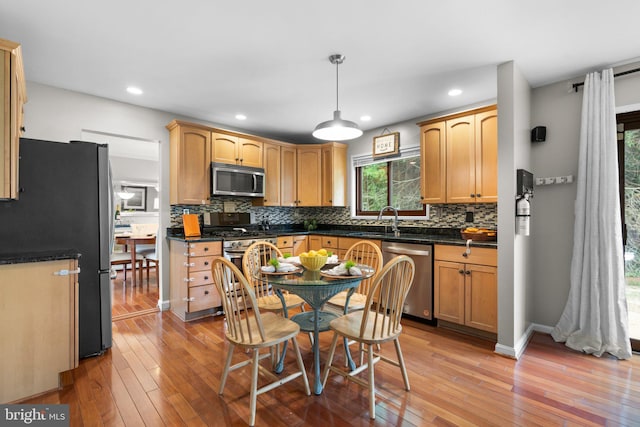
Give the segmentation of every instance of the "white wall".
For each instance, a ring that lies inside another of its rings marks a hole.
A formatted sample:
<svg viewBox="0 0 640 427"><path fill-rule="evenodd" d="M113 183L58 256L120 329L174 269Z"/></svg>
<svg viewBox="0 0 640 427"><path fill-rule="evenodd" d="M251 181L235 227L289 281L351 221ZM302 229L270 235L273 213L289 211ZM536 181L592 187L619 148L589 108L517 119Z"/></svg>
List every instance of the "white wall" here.
<svg viewBox="0 0 640 427"><path fill-rule="evenodd" d="M531 262L534 273L532 278L533 292L530 300L531 308L531 321L540 325L554 327L562 313L569 293L570 283L570 270L573 244L574 204L577 188L574 180L573 184L552 185L536 187L532 205L531 239L532 243L532 251ZM580 122L583 89L576 93L571 90L570 82L566 81L534 89L532 93L531 112L531 126L547 126L547 141L532 144L532 166L534 175L541 177L577 174L578 161ZM616 108L621 111L640 110L640 74L633 74L615 79ZM639 64L631 64L625 67L616 68L615 72L637 67ZM582 81L584 76L573 81Z"/></svg>

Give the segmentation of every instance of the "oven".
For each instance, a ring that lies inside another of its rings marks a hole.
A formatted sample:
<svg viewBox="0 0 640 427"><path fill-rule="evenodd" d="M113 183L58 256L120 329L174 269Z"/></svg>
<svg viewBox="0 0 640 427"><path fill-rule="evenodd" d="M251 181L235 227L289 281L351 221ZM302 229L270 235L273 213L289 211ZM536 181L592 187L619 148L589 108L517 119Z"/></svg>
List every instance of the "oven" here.
<svg viewBox="0 0 640 427"><path fill-rule="evenodd" d="M243 237L241 235L236 237L223 237L223 256L231 262L242 271L242 259L247 248L254 243L258 241L266 241L275 245L277 241L276 237L263 236Z"/></svg>

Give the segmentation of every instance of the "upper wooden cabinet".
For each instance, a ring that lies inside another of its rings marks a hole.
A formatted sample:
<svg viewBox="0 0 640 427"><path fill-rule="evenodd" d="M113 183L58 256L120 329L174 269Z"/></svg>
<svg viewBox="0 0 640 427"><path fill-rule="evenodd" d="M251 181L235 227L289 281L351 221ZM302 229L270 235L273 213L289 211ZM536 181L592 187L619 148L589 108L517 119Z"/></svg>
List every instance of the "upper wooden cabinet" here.
<svg viewBox="0 0 640 427"><path fill-rule="evenodd" d="M263 200L263 206L280 206L281 200L281 146L274 144L264 143L263 148L263 165L265 172L265 192Z"/></svg>
<svg viewBox="0 0 640 427"><path fill-rule="evenodd" d="M24 130L23 117L23 106L27 100L21 49L19 44L8 40L0 39L0 98L3 102L0 102L0 153L2 157L0 161L0 199L18 199L18 177L19 139Z"/></svg>
<svg viewBox="0 0 640 427"><path fill-rule="evenodd" d="M322 188L322 168L321 145L299 145L297 148L297 201L296 206L321 206Z"/></svg>
<svg viewBox="0 0 640 427"><path fill-rule="evenodd" d="M213 143L212 152L212 161L230 164L235 164L253 167L263 167L263 143L259 141L230 134L218 132L212 132L212 139Z"/></svg>
<svg viewBox="0 0 640 427"><path fill-rule="evenodd" d="M421 184L422 192L421 197L423 203L484 203L497 202L497 109L493 106L441 119L419 123L421 129L422 180Z"/></svg>
<svg viewBox="0 0 640 427"><path fill-rule="evenodd" d="M280 186L280 205L283 206L295 207L297 200L297 148L293 145L284 145L280 147Z"/></svg>
<svg viewBox="0 0 640 427"><path fill-rule="evenodd" d="M322 167L322 206L346 206L346 201L347 197L346 193L347 173L347 147L344 143L331 142L333 143L323 144L321 152L322 157L321 161Z"/></svg>
<svg viewBox="0 0 640 427"><path fill-rule="evenodd" d="M174 120L167 127L170 133L170 204L207 204L210 193L210 186L211 132L205 127L200 127L195 125Z"/></svg>

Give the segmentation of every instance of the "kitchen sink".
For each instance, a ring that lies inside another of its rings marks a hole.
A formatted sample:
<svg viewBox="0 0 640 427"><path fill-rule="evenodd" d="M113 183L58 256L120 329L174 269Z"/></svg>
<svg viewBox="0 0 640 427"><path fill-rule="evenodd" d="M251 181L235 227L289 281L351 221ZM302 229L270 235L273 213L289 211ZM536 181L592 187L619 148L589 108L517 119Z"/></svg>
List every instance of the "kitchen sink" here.
<svg viewBox="0 0 640 427"><path fill-rule="evenodd" d="M368 232L351 232L346 234L349 237L357 237L366 238L377 239L390 238L395 237L393 233Z"/></svg>

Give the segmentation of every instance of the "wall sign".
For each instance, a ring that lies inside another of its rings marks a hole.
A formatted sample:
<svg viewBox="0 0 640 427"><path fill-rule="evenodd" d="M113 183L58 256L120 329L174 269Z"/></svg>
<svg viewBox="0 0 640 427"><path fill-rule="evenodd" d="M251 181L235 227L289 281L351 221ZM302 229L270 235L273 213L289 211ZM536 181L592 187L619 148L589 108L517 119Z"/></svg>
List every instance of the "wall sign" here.
<svg viewBox="0 0 640 427"><path fill-rule="evenodd" d="M399 153L399 132L392 133L379 136L373 138L373 157L383 157L387 156L396 155Z"/></svg>

